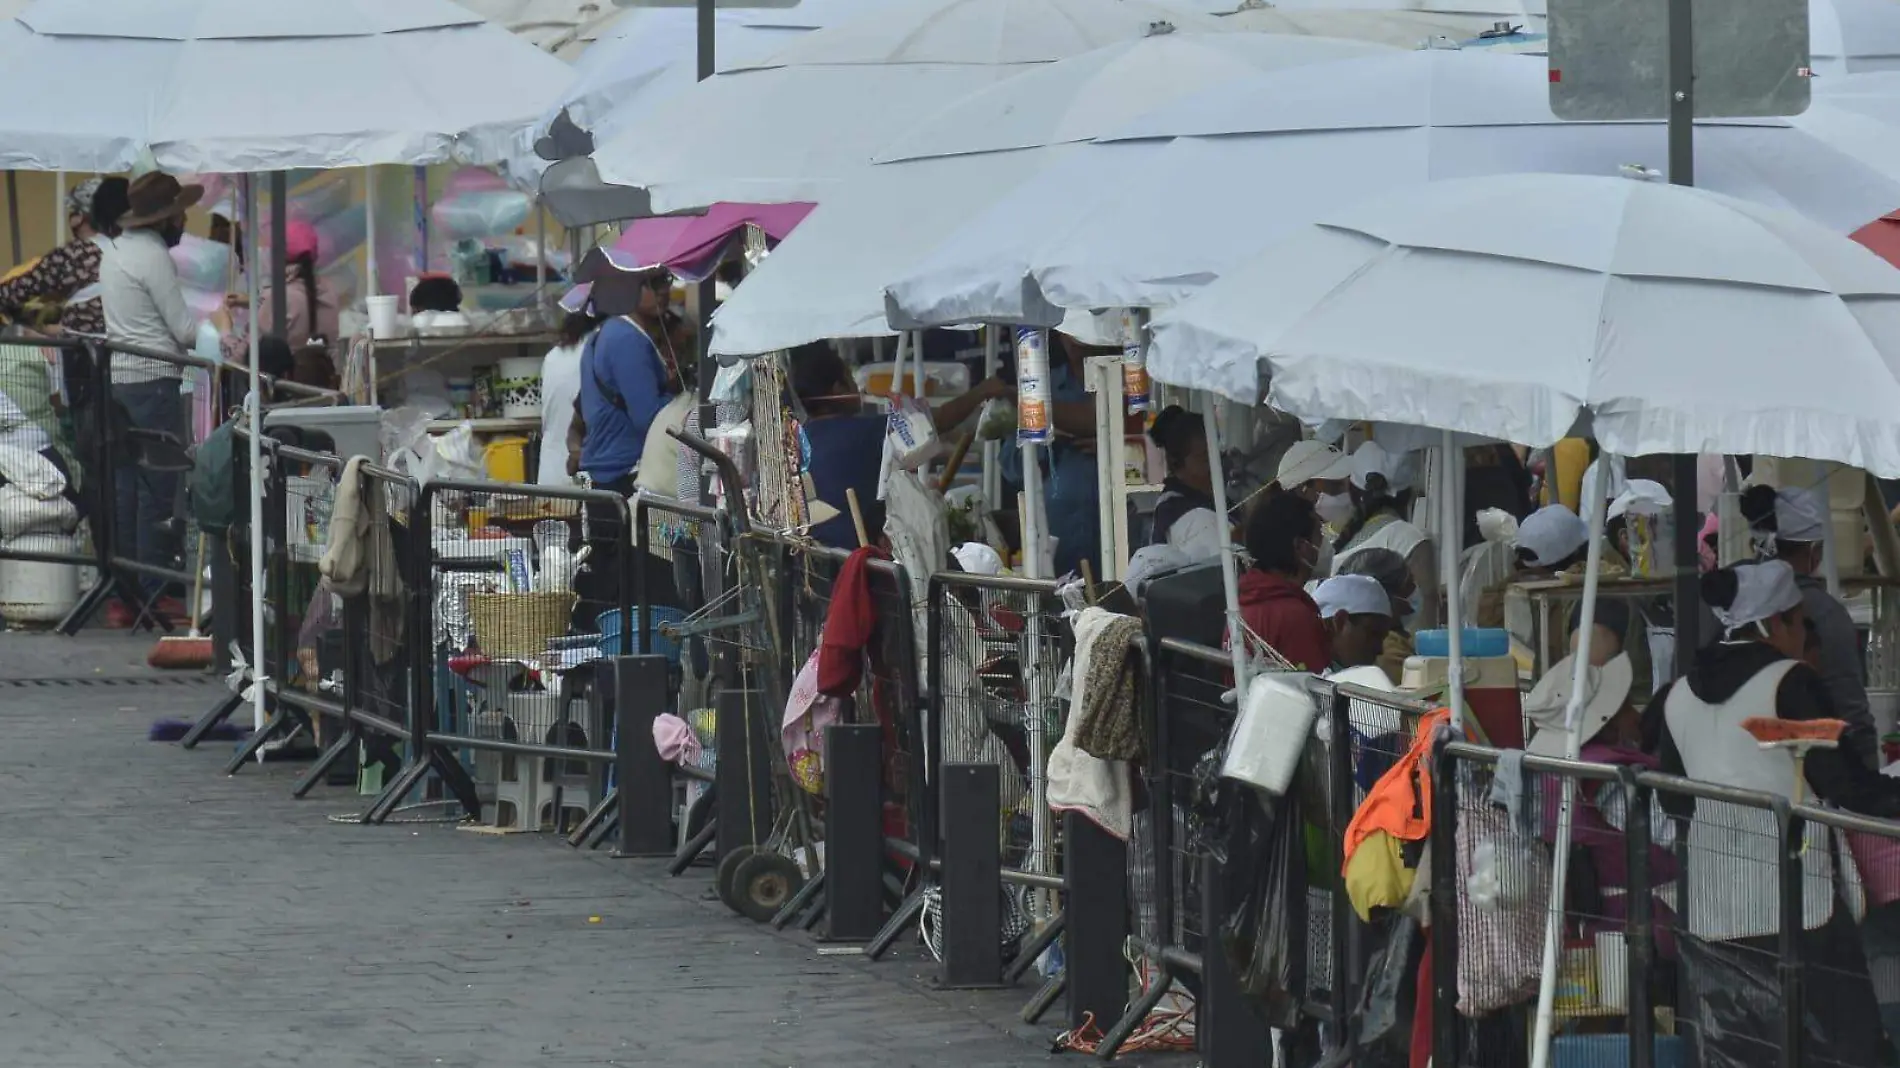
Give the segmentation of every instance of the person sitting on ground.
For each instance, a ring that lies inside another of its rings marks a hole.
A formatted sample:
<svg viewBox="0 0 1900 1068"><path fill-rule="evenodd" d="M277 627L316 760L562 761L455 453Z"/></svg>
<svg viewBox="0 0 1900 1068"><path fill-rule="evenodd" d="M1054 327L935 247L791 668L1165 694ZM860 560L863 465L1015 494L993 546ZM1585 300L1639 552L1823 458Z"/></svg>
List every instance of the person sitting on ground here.
<svg viewBox="0 0 1900 1068"><path fill-rule="evenodd" d="M1218 557L1222 541L1216 513L1204 417L1171 404L1157 416L1147 435L1164 453L1168 473L1163 484L1163 491L1155 506L1149 545L1171 545L1195 561Z"/></svg>
<svg viewBox="0 0 1900 1068"><path fill-rule="evenodd" d="M1320 536L1319 523L1311 503L1293 493L1279 492L1262 499L1249 516L1244 543L1253 566L1239 577L1239 605L1242 621L1249 632L1247 648L1252 656L1266 655L1262 644L1297 670L1320 672L1331 666L1333 658L1330 636L1320 617L1318 606L1303 588L1314 572ZM1230 644L1236 637L1229 632L1225 639Z"/></svg>
<svg viewBox="0 0 1900 1068"><path fill-rule="evenodd" d="M1370 576L1353 574L1336 576L1319 583L1312 596L1329 636L1332 650L1332 671L1375 664L1384 648L1386 639L1394 624L1392 598L1378 581Z"/></svg>
<svg viewBox="0 0 1900 1068"><path fill-rule="evenodd" d="M884 506L877 494L888 419L880 414L864 414L864 398L842 358L828 342L814 342L796 348L790 353L791 385L806 415L801 427L810 448L809 470L819 501L837 510L836 515L811 527L811 536L826 546L849 549L859 546L846 490L855 490L867 534L875 542L884 530ZM993 378L932 409L932 423L940 432L961 425L985 400L1009 394L1011 387Z"/></svg>

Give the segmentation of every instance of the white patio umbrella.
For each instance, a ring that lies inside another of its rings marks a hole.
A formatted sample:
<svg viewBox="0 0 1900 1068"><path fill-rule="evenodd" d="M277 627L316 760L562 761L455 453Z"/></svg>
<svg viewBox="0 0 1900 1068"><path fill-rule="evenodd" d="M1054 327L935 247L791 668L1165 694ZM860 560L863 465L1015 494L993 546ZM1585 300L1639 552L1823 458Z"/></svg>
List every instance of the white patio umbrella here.
<svg viewBox="0 0 1900 1068"><path fill-rule="evenodd" d="M1852 73L1900 69L1900 5L1888 0L1809 0L1810 53L1819 86L1826 86L1830 78Z"/></svg>
<svg viewBox="0 0 1900 1068"><path fill-rule="evenodd" d="M594 156L603 181L648 189L658 212L691 208L722 200L745 202L822 201L835 182L869 161L877 149L914 122L961 97L1036 64L1047 63L1135 37L1150 24L1167 20L1184 30L1218 31L1219 23L1140 0L932 0L897 5L813 32L765 60L716 75L671 98L671 106L633 119L600 141Z"/></svg>
<svg viewBox="0 0 1900 1068"><path fill-rule="evenodd" d="M1900 273L1872 252L1791 213L1702 190L1607 177L1521 174L1431 183L1356 205L1327 210L1154 321L1149 371L1161 381L1258 401L1262 373L1268 374L1267 403L1304 420L1373 420L1471 434L1540 448L1585 426L1605 450L1621 455L1718 453L1826 459L1888 476L1900 474ZM1538 204L1538 211L1499 215L1498 204Z"/></svg>
<svg viewBox="0 0 1900 1068"><path fill-rule="evenodd" d="M229 173L502 158L521 127L544 111L572 73L565 64L447 0L38 0L10 22L0 23L0 169L124 172L148 150L161 168L181 172ZM67 86L55 95L44 89L53 83Z"/></svg>
<svg viewBox="0 0 1900 1068"><path fill-rule="evenodd" d="M573 78L551 110L566 109L580 127L602 133L601 123L623 108L651 106L697 82L697 11L691 7L649 7L629 10L574 62ZM805 0L790 8L720 8L715 11L715 55L719 70L731 70L773 53L813 30L856 15L881 0ZM543 127L554 116L543 117Z"/></svg>
<svg viewBox="0 0 1900 1068"><path fill-rule="evenodd" d="M565 64L447 0L39 0L0 28L0 169L123 171L145 158L168 170L249 174L293 169L500 159L519 130L550 103L569 75ZM259 433L251 434L251 515L263 515ZM251 332L249 422L259 427L258 331ZM253 587L262 590L263 524L252 523L251 559ZM262 726L266 664L255 664L254 724ZM264 605L259 597L252 604L253 656L263 649ZM259 262L260 226L250 225L251 262ZM247 180L245 218L255 219L255 193ZM257 306L257 272L250 272L252 307Z"/></svg>
<svg viewBox="0 0 1900 1068"><path fill-rule="evenodd" d="M1860 245L1790 213L1699 190L1614 179L1552 175L1511 175L1435 183L1325 213L1155 322L1149 368L1156 380L1214 390L1252 401L1265 374L1267 404L1307 419L1372 419L1469 434L1534 446L1550 444L1583 426L1612 455L1734 453L1830 460L1889 476L1900 472L1900 272ZM1567 779L1559 819L1534 1063L1545 1063L1571 826L1572 781ZM1589 562L1568 715L1568 758L1577 760L1601 552L1604 500L1590 500ZM1537 212L1500 220L1498 203L1537 204ZM1444 508L1448 545L1459 520Z"/></svg>
<svg viewBox="0 0 1900 1068"><path fill-rule="evenodd" d="M1030 70L966 97L902 135L818 207L735 291L714 317L713 352L723 355L754 355L828 338L891 334L884 317L883 284L913 256L941 241L967 218L1065 152L1169 100L1265 71L1387 51L1379 45L1323 38L1254 34L1151 33Z"/></svg>
<svg viewBox="0 0 1900 1068"><path fill-rule="evenodd" d="M1242 85L1189 97L1144 116L1107 143L1092 144L1014 189L888 286L890 322L902 328L987 319L1053 325L1067 308L1166 306L1186 297L1266 242L1328 209L1423 181L1521 171L1605 175L1636 172L1659 180L1667 163L1666 133L1661 123L1566 123L1549 111L1547 63L1538 58L1472 50L1402 52L1328 64L1324 80L1296 70L1263 74ZM1802 117L1697 124L1697 183L1714 190L1795 210L1838 232L1851 232L1900 203L1900 156L1892 127L1819 101ZM1500 227L1545 208L1535 203L1493 204Z"/></svg>
<svg viewBox="0 0 1900 1068"><path fill-rule="evenodd" d="M1262 33L1311 35L1358 39L1404 48L1415 48L1436 42L1453 43L1471 38L1491 26L1491 20L1480 17L1409 10L1335 6L1298 8L1263 6L1244 6L1221 19L1237 28Z"/></svg>

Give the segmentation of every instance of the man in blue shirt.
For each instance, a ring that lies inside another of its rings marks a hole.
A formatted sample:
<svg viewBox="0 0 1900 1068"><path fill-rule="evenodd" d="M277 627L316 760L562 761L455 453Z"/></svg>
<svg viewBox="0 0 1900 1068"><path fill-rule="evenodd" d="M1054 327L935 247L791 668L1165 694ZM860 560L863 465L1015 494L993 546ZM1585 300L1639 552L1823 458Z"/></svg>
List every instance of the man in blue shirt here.
<svg viewBox="0 0 1900 1068"><path fill-rule="evenodd" d="M808 469L819 501L838 509L838 516L811 527L810 535L822 544L845 549L857 548L856 530L848 511L848 490L855 490L867 533L874 543L884 531L885 506L878 495L888 417L880 414L863 414L863 397L847 365L828 342L813 342L790 352L791 383L807 415L802 427L810 450ZM933 427L942 435L963 424L986 400L1009 395L1010 387L993 378L932 408Z"/></svg>
<svg viewBox="0 0 1900 1068"><path fill-rule="evenodd" d="M608 319L584 345L581 363L580 410L586 426L580 465L598 487L631 493L631 475L639 461L652 420L680 388L678 361L663 323L673 280L665 271L652 272L643 282L633 314Z"/></svg>
<svg viewBox="0 0 1900 1068"><path fill-rule="evenodd" d="M626 497L634 493L634 478L653 419L681 389L680 362L666 324L673 278L662 269L641 277L632 313L609 318L584 342L579 372L578 419L583 424L580 465L596 487ZM617 591L623 564L620 558L621 529L618 509L591 501L586 504L593 551L590 562L574 583L578 597L573 626L584 631L592 629L599 614L618 606ZM647 600L652 604L679 607L671 564L650 554L641 564L646 575Z"/></svg>

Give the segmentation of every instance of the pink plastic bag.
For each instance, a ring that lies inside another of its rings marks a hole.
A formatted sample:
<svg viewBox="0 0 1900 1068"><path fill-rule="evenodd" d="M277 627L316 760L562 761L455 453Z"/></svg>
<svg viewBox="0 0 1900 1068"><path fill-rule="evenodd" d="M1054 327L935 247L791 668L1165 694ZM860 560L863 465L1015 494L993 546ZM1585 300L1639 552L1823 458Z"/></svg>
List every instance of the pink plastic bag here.
<svg viewBox="0 0 1900 1068"><path fill-rule="evenodd" d="M826 727L840 720L841 699L820 694L818 687L818 653L815 648L793 681L782 721L781 738L792 779L803 789L815 795L823 795L823 735Z"/></svg>
<svg viewBox="0 0 1900 1068"><path fill-rule="evenodd" d="M1869 907L1884 906L1900 900L1900 840L1881 835L1852 831L1842 831L1843 835L1859 874Z"/></svg>

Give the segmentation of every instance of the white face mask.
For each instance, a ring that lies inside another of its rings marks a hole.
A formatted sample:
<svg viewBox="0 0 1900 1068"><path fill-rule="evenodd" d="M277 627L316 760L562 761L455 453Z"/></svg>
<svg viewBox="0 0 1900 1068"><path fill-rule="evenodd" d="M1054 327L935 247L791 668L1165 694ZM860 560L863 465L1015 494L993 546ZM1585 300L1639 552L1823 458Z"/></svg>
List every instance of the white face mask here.
<svg viewBox="0 0 1900 1068"><path fill-rule="evenodd" d="M1315 502L1315 510L1320 519L1330 526L1338 527L1349 519L1353 510L1350 494L1344 492L1335 494L1321 494Z"/></svg>

